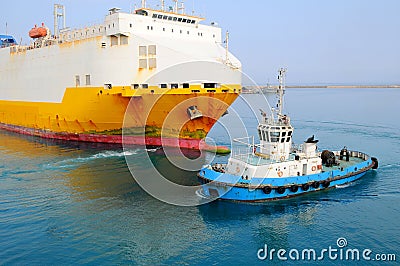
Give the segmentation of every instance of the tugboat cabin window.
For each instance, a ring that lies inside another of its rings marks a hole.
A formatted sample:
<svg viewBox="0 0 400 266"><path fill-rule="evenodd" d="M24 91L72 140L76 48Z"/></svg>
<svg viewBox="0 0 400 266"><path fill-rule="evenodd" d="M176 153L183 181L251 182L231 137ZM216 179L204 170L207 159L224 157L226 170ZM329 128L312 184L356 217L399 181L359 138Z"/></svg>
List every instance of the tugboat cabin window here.
<svg viewBox="0 0 400 266"><path fill-rule="evenodd" d="M261 130L258 130L259 138L260 140L265 141L265 139L263 138Z"/></svg>
<svg viewBox="0 0 400 266"><path fill-rule="evenodd" d="M279 142L280 137L280 133L278 132L271 132L271 142Z"/></svg>

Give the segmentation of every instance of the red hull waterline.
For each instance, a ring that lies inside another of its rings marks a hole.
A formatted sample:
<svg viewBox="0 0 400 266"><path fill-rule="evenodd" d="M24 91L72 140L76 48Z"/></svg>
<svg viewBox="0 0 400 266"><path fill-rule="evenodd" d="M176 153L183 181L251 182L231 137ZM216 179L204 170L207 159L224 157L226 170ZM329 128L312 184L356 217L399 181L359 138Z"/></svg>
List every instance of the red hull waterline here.
<svg viewBox="0 0 400 266"><path fill-rule="evenodd" d="M9 131L21 134L39 137L47 139L53 139L70 141L115 144L121 144L132 145L174 147L178 147L188 149L209 151L219 153L228 153L230 152L229 148L222 146L212 146L207 144L203 141L198 139L163 138L159 137L126 136L114 135L81 134L54 132L23 127L13 125L3 124L0 123L0 129Z"/></svg>

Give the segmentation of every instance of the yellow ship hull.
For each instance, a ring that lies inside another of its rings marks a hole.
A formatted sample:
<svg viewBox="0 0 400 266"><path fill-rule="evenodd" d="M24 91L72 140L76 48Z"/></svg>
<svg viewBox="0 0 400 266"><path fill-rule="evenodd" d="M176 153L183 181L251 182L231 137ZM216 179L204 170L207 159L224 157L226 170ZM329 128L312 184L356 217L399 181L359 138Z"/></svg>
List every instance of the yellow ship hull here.
<svg viewBox="0 0 400 266"><path fill-rule="evenodd" d="M147 89L134 89L129 86L107 89L100 87L87 87L67 88L61 103L9 101L0 100L0 127L11 131L48 138L94 142L117 143L127 142L132 144L163 145L175 146L179 141L179 146L189 148L199 148L199 143L207 134L218 119L225 113L227 109L237 98L241 89L240 85L225 85L215 89L204 89L199 85L184 89L161 89L157 87L151 87ZM187 111L188 106L196 106L203 116L191 119ZM124 131L124 138L121 136Z"/></svg>

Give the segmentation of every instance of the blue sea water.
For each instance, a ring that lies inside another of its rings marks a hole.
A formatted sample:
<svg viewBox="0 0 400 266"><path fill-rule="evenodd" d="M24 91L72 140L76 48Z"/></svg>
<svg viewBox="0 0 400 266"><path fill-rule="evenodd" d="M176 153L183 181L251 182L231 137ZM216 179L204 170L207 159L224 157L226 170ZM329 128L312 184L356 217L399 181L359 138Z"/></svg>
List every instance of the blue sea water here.
<svg viewBox="0 0 400 266"><path fill-rule="evenodd" d="M307 261L280 261L277 256L260 261L256 253L262 248L292 250L338 248L337 239L346 238L347 248L372 251L372 259L377 254L395 254L398 262L400 254L400 129L399 108L400 90L382 89L289 89L287 93L286 109L295 128L295 142L300 143L313 134L320 140L319 147L326 149L340 149L344 146L365 152L379 158L380 168L367 174L363 179L346 187L307 195L287 200L257 204L243 204L219 201L196 207L179 207L160 202L144 192L132 177L125 161L127 155L135 168L142 172L141 162L148 152L143 147L131 147L124 150L119 146L52 141L0 131L0 265L67 265L76 264L99 265L165 265L169 264L190 265L237 265L302 264ZM265 100L261 95L243 95L230 109L230 115L223 117L209 136L220 144L230 145L230 139L243 131L242 120L250 135L256 135L257 116L259 107L267 111ZM196 173L181 170L171 165L161 149L149 153L156 167L176 182L190 184L197 184ZM376 265L377 261L357 261L333 260L325 256L324 260L311 262L323 265L343 264ZM206 154L211 160L223 162L229 157ZM196 157L198 153L186 151L187 155ZM241 117L240 121L234 119L236 113ZM384 262L389 266L397 262Z"/></svg>

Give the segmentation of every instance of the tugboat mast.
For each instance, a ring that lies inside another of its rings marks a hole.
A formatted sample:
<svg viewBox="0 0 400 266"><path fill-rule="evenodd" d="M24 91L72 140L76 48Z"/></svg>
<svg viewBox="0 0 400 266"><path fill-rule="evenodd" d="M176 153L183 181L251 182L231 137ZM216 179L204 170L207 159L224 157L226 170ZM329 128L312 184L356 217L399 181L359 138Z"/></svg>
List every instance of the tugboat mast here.
<svg viewBox="0 0 400 266"><path fill-rule="evenodd" d="M277 93L278 97L277 110L276 109L278 121L281 117L283 117L284 94L285 92L285 81L287 69L283 68L281 68L278 73L279 73L278 76L279 84Z"/></svg>

